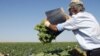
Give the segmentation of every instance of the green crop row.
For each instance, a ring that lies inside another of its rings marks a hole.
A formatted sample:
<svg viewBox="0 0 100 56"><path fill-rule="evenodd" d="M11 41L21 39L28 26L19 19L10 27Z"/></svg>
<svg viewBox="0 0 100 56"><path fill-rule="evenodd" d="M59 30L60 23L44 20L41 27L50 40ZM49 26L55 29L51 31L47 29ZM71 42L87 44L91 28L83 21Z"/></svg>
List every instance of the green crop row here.
<svg viewBox="0 0 100 56"><path fill-rule="evenodd" d="M67 56L66 55L68 56L69 54L68 53L69 51L73 51L71 50L77 46L78 48L78 44L74 42L58 42L56 43L50 43L46 44L38 43L0 43L0 53L7 54L9 54L9 56L60 56L58 55L62 56L60 55L65 56L63 55Z"/></svg>

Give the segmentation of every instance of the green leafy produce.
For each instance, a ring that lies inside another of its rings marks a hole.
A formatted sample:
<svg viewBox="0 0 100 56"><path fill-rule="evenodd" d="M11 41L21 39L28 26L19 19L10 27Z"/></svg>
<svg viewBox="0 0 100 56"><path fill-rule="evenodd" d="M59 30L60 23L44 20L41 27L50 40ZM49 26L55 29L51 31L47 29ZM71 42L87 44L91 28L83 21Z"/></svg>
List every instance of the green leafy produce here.
<svg viewBox="0 0 100 56"><path fill-rule="evenodd" d="M5 42L7 43L3 42L5 43L0 43L0 53L4 54L5 56L9 55L7 56L86 56L86 53L82 50L80 49L78 43L74 42L57 42L49 43L45 45L42 45L44 44L33 42L35 43L31 42L12 42L14 43L10 42Z"/></svg>
<svg viewBox="0 0 100 56"><path fill-rule="evenodd" d="M50 29L44 25L44 19L39 25L38 23L35 27L35 31L36 30L40 33L36 34L39 36L39 40L43 43L51 43L53 39L54 40L56 37L60 32L55 32Z"/></svg>

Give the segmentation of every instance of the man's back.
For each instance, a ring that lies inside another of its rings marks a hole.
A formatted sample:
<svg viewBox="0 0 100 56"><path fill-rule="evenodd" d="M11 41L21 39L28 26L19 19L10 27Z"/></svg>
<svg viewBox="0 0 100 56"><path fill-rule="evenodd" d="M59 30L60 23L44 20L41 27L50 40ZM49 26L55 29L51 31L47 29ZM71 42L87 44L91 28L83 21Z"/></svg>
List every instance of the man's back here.
<svg viewBox="0 0 100 56"><path fill-rule="evenodd" d="M74 22L75 26L77 26L77 29L73 30L74 33L79 43L82 47L83 48L87 50L87 49L90 50L96 48L100 48L100 28L99 24L95 18L94 16L87 12L80 12L77 14L72 16L72 19L73 17L75 21Z"/></svg>

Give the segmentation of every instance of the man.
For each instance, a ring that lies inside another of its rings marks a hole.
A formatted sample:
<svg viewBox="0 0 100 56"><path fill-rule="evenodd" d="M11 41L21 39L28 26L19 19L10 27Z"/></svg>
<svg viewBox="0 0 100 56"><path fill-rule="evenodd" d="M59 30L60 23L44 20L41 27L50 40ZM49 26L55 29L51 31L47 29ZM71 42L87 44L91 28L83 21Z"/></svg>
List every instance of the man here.
<svg viewBox="0 0 100 56"><path fill-rule="evenodd" d="M78 3L76 2L72 2L69 6L69 13L71 17L67 16L65 17L70 19L66 20L66 22L59 24L55 25L49 24L51 23L47 20L45 21L45 25L49 28L55 31L55 32L59 31L68 30L72 30L74 34L75 35L77 40L79 44L82 49L86 50L87 54L87 56L100 56L100 28L99 24L93 15L87 12L85 12L85 7L84 9L83 3L79 2Z"/></svg>

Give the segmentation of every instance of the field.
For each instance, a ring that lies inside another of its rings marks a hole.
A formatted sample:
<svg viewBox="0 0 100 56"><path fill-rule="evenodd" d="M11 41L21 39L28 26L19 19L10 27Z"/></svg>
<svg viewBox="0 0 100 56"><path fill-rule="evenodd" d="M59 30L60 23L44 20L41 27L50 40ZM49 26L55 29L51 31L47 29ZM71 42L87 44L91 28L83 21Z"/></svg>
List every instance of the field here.
<svg viewBox="0 0 100 56"><path fill-rule="evenodd" d="M57 42L53 43L46 44L38 43L34 43L26 42L28 43L22 42L24 43L20 42L14 43L10 42L12 43L0 43L0 53L7 54L9 55L7 56L70 56L68 52L69 51L73 49L71 48L75 48L77 46L78 48L78 44L74 42L59 42L55 43Z"/></svg>

